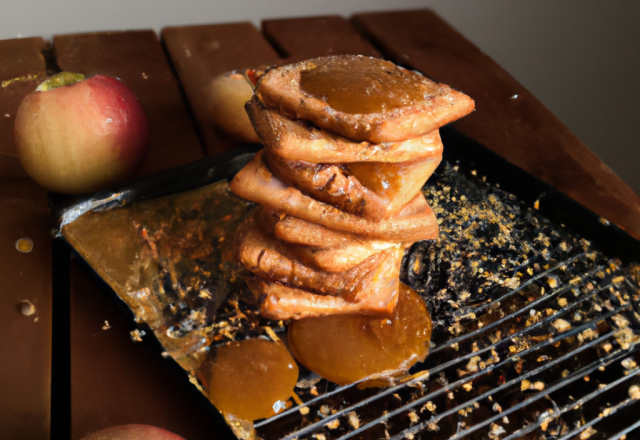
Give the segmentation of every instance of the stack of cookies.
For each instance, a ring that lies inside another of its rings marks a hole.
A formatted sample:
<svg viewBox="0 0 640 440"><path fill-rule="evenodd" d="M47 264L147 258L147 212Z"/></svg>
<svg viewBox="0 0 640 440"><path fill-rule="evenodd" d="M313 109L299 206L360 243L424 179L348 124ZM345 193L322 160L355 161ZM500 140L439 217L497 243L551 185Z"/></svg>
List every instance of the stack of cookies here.
<svg viewBox="0 0 640 440"><path fill-rule="evenodd" d="M420 190L442 159L442 146L438 128L471 112L475 102L465 95L416 73L379 59L357 56L337 56L310 60L270 70L260 78L253 97L245 107L264 148L231 182L232 191L243 198L261 205L241 228L239 243L240 259L252 275L247 278L248 285L259 301L261 314L272 319L286 319L342 313L375 313L392 311L397 301L400 265L405 249L416 241L437 238L437 221Z"/></svg>

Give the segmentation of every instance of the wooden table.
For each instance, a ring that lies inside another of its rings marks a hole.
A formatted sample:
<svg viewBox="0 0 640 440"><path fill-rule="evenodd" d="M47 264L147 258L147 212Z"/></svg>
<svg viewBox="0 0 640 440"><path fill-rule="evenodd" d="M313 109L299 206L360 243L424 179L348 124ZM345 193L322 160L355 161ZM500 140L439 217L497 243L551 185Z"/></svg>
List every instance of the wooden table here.
<svg viewBox="0 0 640 440"><path fill-rule="evenodd" d="M87 75L101 73L119 77L133 89L148 114L152 131L151 150L141 174L149 174L231 148L235 145L212 126L206 112L206 87L213 76L229 70L265 66L324 55L355 54L384 57L462 90L476 100L477 111L455 124L456 128L636 236L640 238L640 199L545 107L493 61L430 10L414 11L358 14L349 20L336 16L264 21L261 32L249 23L165 28L160 38L152 31L122 32L55 36L51 45L39 38L0 41L0 202L2 233L0 240L0 348L0 438L78 438L94 430L125 423L147 423L168 429L190 440L231 437L231 433L206 399L187 380L186 375L171 360L163 359L152 340L134 343L128 334L136 325L108 294L108 287L101 283L61 245L52 243L45 191L27 177L17 159L11 133L15 114L22 97L57 69L81 71ZM15 241L29 237L34 247L30 253L17 252ZM25 299L34 305L36 313L26 316L18 306Z"/></svg>

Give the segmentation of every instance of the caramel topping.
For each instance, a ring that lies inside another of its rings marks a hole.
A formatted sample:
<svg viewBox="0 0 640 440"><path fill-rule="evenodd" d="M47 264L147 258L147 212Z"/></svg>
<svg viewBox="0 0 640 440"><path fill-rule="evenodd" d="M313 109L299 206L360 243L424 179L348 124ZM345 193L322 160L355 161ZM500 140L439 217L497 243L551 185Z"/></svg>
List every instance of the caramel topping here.
<svg viewBox="0 0 640 440"><path fill-rule="evenodd" d="M390 316L352 315L336 315L292 321L289 326L289 340L292 352L298 361L317 374L341 385L350 383L374 375L390 377L404 373L417 362L424 360L428 352L432 321L423 299L413 290L401 283L398 305Z"/></svg>
<svg viewBox="0 0 640 440"><path fill-rule="evenodd" d="M291 396L298 377L298 366L283 344L261 339L249 339L219 347L216 351L216 358L211 368L210 381L208 388L210 401L222 412L231 414L240 420L255 420L272 416L286 408L285 403Z"/></svg>
<svg viewBox="0 0 640 440"><path fill-rule="evenodd" d="M378 59L365 57L354 57L349 59L331 58L320 60L311 68L301 72L300 85L301 90L314 97L326 101L329 106L336 110L353 114L364 114L386 112L399 108L412 105L425 99L424 92L415 84L424 77L416 73L402 69L389 62Z"/></svg>
<svg viewBox="0 0 640 440"><path fill-rule="evenodd" d="M439 164L440 160L440 156L436 156L438 157L408 162L393 163L377 162L371 162L351 163L346 166L349 171L368 189L390 200L408 193L403 200L412 198L428 179Z"/></svg>

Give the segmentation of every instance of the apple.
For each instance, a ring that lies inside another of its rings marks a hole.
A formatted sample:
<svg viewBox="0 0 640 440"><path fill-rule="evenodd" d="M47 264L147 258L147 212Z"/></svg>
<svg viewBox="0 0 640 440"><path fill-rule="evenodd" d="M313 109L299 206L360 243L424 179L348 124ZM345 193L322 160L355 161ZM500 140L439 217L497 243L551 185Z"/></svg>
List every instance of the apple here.
<svg viewBox="0 0 640 440"><path fill-rule="evenodd" d="M244 76L238 73L228 73L216 77L212 79L207 89L207 96L209 112L210 117L215 126L234 140L245 143L259 143L260 141L249 119L244 107L246 102L252 98L253 94L253 89Z"/></svg>
<svg viewBox="0 0 640 440"><path fill-rule="evenodd" d="M86 80L82 74L63 72L52 77L23 99L16 115L14 135L19 158L25 170L33 179L51 191L74 194L90 193L133 177L145 159L149 142L149 128L146 116L134 93L120 80L100 74Z"/></svg>
<svg viewBox="0 0 640 440"><path fill-rule="evenodd" d="M131 424L129 425L123 425L112 427L92 433L82 438L81 440L184 440L184 438L163 429L148 425L136 424Z"/></svg>

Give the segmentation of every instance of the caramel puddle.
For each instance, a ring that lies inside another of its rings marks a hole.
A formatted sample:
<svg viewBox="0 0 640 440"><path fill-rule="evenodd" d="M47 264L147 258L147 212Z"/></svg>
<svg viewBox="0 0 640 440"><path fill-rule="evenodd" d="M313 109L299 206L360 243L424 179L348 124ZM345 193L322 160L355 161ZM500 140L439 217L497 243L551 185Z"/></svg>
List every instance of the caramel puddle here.
<svg viewBox="0 0 640 440"><path fill-rule="evenodd" d="M401 283L397 306L391 316L351 315L336 315L292 321L289 325L288 336L291 350L295 358L307 368L323 377L340 385L351 383L367 377L377 378L394 377L406 372L412 365L425 359L428 352L431 330L431 322L430 315L423 300L415 291Z"/></svg>
<svg viewBox="0 0 640 440"><path fill-rule="evenodd" d="M254 420L271 417L286 408L285 403L291 396L298 378L298 366L283 344L261 339L247 339L216 348L215 358L211 366L208 388L209 399L221 412L232 414L235 418L245 420Z"/></svg>

